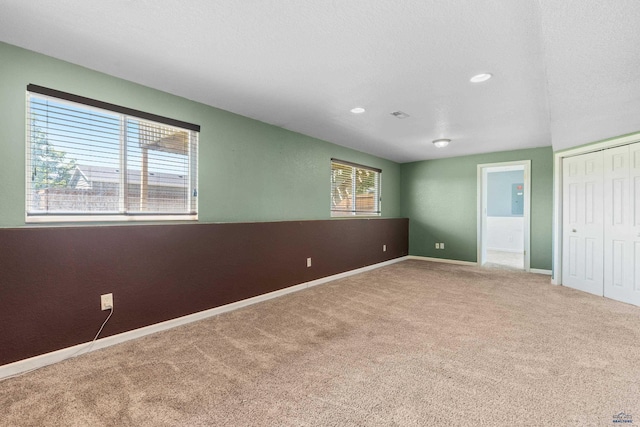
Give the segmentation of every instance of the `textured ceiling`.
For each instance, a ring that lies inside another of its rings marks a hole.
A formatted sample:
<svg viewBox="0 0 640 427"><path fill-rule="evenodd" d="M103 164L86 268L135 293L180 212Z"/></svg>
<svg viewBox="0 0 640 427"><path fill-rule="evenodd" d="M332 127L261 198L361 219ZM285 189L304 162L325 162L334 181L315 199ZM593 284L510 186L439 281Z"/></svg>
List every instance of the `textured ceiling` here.
<svg viewBox="0 0 640 427"><path fill-rule="evenodd" d="M567 0L541 0L542 8L541 19L548 79L550 126L553 145L556 150L634 132L640 131L640 0L597 1Z"/></svg>
<svg viewBox="0 0 640 427"><path fill-rule="evenodd" d="M640 3L636 0L589 0L379 1L365 0L306 2L295 0L195 0L180 2L173 0L121 0L99 1L75 0L0 0L0 40L233 112L399 162L550 145L558 149L640 130ZM494 79L473 85L468 78L480 72L493 72ZM436 149L430 141L442 137L454 140L446 149ZM348 111L357 105L368 110L359 116ZM400 120L389 113L400 110L410 115Z"/></svg>

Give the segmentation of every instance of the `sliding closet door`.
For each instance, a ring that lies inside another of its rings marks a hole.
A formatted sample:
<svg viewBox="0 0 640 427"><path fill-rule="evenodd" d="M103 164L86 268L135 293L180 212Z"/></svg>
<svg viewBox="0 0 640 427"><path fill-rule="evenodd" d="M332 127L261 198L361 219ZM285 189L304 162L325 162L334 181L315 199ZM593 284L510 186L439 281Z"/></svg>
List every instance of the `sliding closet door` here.
<svg viewBox="0 0 640 427"><path fill-rule="evenodd" d="M604 151L604 207L605 211L604 262L604 296L617 300L640 305L640 234L640 183L640 144L634 144L610 149Z"/></svg>
<svg viewBox="0 0 640 427"><path fill-rule="evenodd" d="M629 234L630 244L632 252L629 276L629 286L630 284L629 298L625 301L640 306L640 143L630 144L630 193L631 199L630 203L631 207L631 226Z"/></svg>
<svg viewBox="0 0 640 427"><path fill-rule="evenodd" d="M624 300L629 290L628 275L628 267L631 263L631 248L628 234L631 220L629 193L630 189L629 176L629 145L610 149L604 150L604 207L605 215L604 260L604 296L618 300Z"/></svg>
<svg viewBox="0 0 640 427"><path fill-rule="evenodd" d="M603 223L603 152L596 152L563 159L563 266L562 283L566 286L598 295L603 295L603 240L604 236Z"/></svg>

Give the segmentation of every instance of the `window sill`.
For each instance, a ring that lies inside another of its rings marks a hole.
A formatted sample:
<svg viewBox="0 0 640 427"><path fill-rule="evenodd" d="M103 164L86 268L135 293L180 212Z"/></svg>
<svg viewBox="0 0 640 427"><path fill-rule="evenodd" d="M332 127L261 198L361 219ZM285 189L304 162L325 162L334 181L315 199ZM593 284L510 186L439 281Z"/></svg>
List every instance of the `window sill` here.
<svg viewBox="0 0 640 427"><path fill-rule="evenodd" d="M377 218L381 217L381 213L355 213L357 214L351 213L331 213L331 218Z"/></svg>
<svg viewBox="0 0 640 427"><path fill-rule="evenodd" d="M95 223L110 222L159 222L182 221L198 221L198 215L42 215L40 216L26 216L25 222L29 224L66 223L86 223L91 222Z"/></svg>

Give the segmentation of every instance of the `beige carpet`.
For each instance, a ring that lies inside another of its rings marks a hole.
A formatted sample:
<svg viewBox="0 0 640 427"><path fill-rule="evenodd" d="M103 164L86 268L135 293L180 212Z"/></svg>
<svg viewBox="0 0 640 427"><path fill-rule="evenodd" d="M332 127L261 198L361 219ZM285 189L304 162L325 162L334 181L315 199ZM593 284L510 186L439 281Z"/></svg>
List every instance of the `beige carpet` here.
<svg viewBox="0 0 640 427"><path fill-rule="evenodd" d="M518 272L415 261L406 261L100 351L0 382L0 424L4 426L422 426L434 425L459 426L578 426L613 425L613 416L623 411L633 417L634 424L640 423L640 308L549 284L549 277Z"/></svg>
<svg viewBox="0 0 640 427"><path fill-rule="evenodd" d="M509 268L524 270L524 253L516 253L503 251L493 250L486 250L486 262L485 266L502 268L500 267Z"/></svg>

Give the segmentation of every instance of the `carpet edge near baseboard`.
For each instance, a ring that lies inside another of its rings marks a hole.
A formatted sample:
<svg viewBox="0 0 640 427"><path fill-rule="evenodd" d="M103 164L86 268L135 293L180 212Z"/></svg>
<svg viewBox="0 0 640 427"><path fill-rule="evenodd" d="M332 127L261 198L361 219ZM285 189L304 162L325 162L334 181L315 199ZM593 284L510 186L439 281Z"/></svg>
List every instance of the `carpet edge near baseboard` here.
<svg viewBox="0 0 640 427"><path fill-rule="evenodd" d="M406 257L407 259L437 262L452 264L471 266L478 266L478 262L463 261L459 260L442 258L430 257L410 255ZM552 274L552 270L530 268L528 272L538 274L548 275L551 276Z"/></svg>

